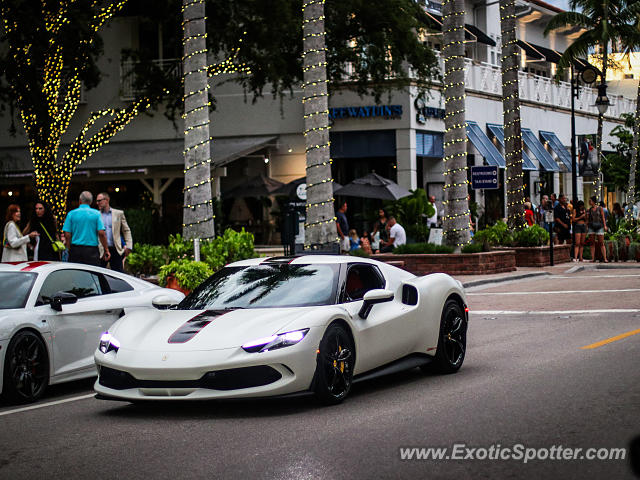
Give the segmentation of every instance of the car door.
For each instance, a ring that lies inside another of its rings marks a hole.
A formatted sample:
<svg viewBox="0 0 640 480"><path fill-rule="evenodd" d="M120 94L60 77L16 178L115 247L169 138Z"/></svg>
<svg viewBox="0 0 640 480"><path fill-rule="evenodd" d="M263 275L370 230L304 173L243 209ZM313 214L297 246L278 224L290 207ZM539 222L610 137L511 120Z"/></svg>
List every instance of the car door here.
<svg viewBox="0 0 640 480"><path fill-rule="evenodd" d="M103 293L105 293L104 282L97 273L75 269L62 269L50 273L44 281L37 298L36 307L41 313L46 314L51 326L53 355L53 375L65 375L93 367L93 355L99 341L100 335L117 319L118 311ZM63 305L60 313L54 310L48 305L53 295L60 291L72 293L78 297L78 301L74 304Z"/></svg>
<svg viewBox="0 0 640 480"><path fill-rule="evenodd" d="M402 302L399 297L389 302L374 305L367 319L362 319L358 314L363 302L362 298L367 291L375 289L386 288L392 289L387 283L379 269L375 265L354 263L349 264L344 283L342 297L343 305L351 315L354 327L358 330L359 342L359 349L357 353L357 373L363 372L398 359L410 353L411 346L415 343L415 319L411 312Z"/></svg>

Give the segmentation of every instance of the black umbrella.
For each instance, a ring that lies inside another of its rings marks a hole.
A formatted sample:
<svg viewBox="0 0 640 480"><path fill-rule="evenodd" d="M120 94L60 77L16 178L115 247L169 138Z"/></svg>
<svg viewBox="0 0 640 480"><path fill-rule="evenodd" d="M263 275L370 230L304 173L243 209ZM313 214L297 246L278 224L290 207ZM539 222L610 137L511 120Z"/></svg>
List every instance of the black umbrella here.
<svg viewBox="0 0 640 480"><path fill-rule="evenodd" d="M273 195L275 191L282 187L283 183L262 174L248 178L237 184L230 189L223 192L223 197L260 197Z"/></svg>
<svg viewBox="0 0 640 480"><path fill-rule="evenodd" d="M370 173L363 177L354 180L340 189L333 192L335 195L350 196L365 198L372 198L386 200L396 200L411 195L411 193L394 182L375 173Z"/></svg>
<svg viewBox="0 0 640 480"><path fill-rule="evenodd" d="M306 182L306 177L302 177L285 184L272 194L279 195L286 195L290 196L295 193L299 185ZM334 192L338 189L343 186L336 182L333 182L333 190Z"/></svg>

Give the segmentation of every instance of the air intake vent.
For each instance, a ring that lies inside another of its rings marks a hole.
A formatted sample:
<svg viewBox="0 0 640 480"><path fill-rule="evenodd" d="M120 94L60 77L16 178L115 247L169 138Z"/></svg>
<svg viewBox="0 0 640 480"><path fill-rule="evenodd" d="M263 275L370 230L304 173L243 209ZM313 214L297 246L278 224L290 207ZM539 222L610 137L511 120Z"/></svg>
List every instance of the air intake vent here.
<svg viewBox="0 0 640 480"><path fill-rule="evenodd" d="M403 285L402 296L402 303L409 305L417 305L418 301L418 294L417 290L414 286L410 285Z"/></svg>

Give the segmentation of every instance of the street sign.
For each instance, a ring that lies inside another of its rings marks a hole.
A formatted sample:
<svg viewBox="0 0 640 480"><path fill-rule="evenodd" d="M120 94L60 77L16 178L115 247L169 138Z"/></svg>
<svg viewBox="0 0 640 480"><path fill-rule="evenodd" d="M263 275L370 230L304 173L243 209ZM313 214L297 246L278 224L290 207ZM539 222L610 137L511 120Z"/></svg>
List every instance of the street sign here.
<svg viewBox="0 0 640 480"><path fill-rule="evenodd" d="M545 223L553 223L554 221L554 211L552 210L547 210L549 211L545 211Z"/></svg>
<svg viewBox="0 0 640 480"><path fill-rule="evenodd" d="M473 190L486 189L499 189L498 176L498 166L471 166L471 181Z"/></svg>
<svg viewBox="0 0 640 480"><path fill-rule="evenodd" d="M432 243L438 245L442 245L443 235L443 229L437 228L431 228L429 232L429 234L428 243Z"/></svg>

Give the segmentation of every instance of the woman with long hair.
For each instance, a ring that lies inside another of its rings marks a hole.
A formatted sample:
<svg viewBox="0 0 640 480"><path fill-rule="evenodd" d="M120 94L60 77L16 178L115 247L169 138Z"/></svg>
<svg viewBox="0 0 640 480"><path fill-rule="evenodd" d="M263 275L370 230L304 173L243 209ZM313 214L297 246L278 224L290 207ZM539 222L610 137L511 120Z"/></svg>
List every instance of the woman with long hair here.
<svg viewBox="0 0 640 480"><path fill-rule="evenodd" d="M602 256L604 262L607 263L606 251L604 243L604 235L607 228L604 211L602 207L597 204L597 198L593 195L589 200L590 208L587 213L588 230L591 240L590 250L592 261L595 261L595 247L597 246Z"/></svg>
<svg viewBox="0 0 640 480"><path fill-rule="evenodd" d="M57 226L51 210L43 201L36 202L30 219L25 228L25 233L37 232L39 235L39 241L35 243L34 260L56 261L60 261L59 253L55 252L53 247L53 243L57 238Z"/></svg>
<svg viewBox="0 0 640 480"><path fill-rule="evenodd" d="M26 246L29 243L30 239L38 236L38 232L32 232L27 235L23 235L18 225L21 219L21 211L19 206L15 204L11 204L7 209L6 214L6 222L3 234L3 243L2 262L19 262L28 260Z"/></svg>
<svg viewBox="0 0 640 480"><path fill-rule="evenodd" d="M583 201L579 200L572 212L572 219L573 231L575 235L574 254L574 261L583 261L583 253L587 230L587 216L585 206Z"/></svg>

